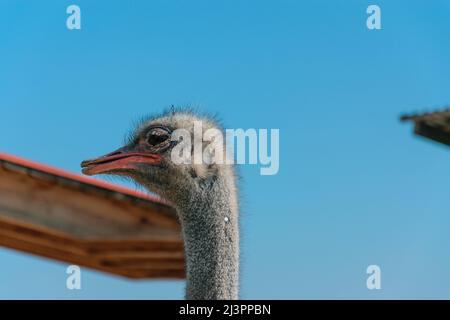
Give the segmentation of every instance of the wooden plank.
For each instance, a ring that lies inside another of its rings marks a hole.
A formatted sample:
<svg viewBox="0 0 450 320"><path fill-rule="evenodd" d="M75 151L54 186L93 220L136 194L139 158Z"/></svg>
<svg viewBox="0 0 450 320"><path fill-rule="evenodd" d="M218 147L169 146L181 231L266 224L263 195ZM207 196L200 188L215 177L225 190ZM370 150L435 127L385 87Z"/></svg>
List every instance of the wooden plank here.
<svg viewBox="0 0 450 320"><path fill-rule="evenodd" d="M157 211L146 210L140 206L125 201L103 198L77 190L70 189L56 185L47 186L34 179L16 175L10 172L0 172L2 178L0 182L0 207L5 209L3 214L19 220L29 221L34 224L53 228L82 237L98 235L102 237L111 235L118 236L147 237L161 233L165 233L169 229L179 232L179 224L175 217L160 215Z"/></svg>
<svg viewBox="0 0 450 320"><path fill-rule="evenodd" d="M178 251L149 251L148 248L139 248L140 251L132 251L126 250L116 254L100 250L93 254L89 248L91 246L96 247L95 244L85 243L85 245L77 247L77 242L66 241L62 243L58 241L42 241L40 237L26 236L22 234L0 227L0 245L38 255L84 266L111 273L119 274L134 278L139 278L141 274L151 274L143 272L141 269L152 270L178 270L182 275L184 272L184 265L183 252L177 247ZM119 269L127 269L126 273L122 273ZM158 244L151 247L160 247L162 244Z"/></svg>
<svg viewBox="0 0 450 320"><path fill-rule="evenodd" d="M72 254L68 255L66 251L60 251L54 248L37 246L33 243L21 241L0 235L0 242L2 246L46 258L55 259L56 255L58 261L70 264L75 264L81 266L108 273L134 279L151 278L170 278L183 279L185 276L185 270L178 265L171 264L161 267L161 266L152 267L148 265L139 268L131 266L123 267L122 266L116 267L108 266L108 264L95 259L89 256Z"/></svg>

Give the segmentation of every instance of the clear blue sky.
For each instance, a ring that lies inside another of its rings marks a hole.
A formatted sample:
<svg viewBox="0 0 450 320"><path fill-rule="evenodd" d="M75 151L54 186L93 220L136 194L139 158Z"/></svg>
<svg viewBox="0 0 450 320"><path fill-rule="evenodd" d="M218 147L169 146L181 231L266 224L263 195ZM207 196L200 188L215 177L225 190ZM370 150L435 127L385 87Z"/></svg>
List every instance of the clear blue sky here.
<svg viewBox="0 0 450 320"><path fill-rule="evenodd" d="M449 148L412 136L410 125L398 122L402 112L431 110L450 103L450 1L175 1L169 0L137 1L0 1L0 150L77 172L81 160L111 150L119 145L133 120L171 105L196 105L205 110L219 113L228 128L280 128L280 172L274 176L260 176L258 167L242 165L242 298L369 298L450 298L450 265ZM0 298L183 298L184 283L180 281L131 281L83 269L81 291L70 291L65 288L66 265L0 248ZM66 7L74 2L82 9L82 30L70 32L66 27ZM366 7L374 2L382 9L382 30L370 31L366 28ZM382 289L370 291L366 288L366 267L372 264L380 265L382 272Z"/></svg>

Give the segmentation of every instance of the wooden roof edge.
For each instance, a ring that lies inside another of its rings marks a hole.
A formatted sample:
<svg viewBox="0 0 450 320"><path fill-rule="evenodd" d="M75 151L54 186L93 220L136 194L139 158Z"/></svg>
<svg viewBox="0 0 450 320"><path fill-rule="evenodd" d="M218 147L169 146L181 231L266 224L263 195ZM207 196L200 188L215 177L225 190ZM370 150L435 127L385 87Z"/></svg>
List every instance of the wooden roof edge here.
<svg viewBox="0 0 450 320"><path fill-rule="evenodd" d="M14 167L19 170L21 169L29 173L38 173L50 176L55 178L59 181L67 182L80 188L86 190L90 188L100 190L106 193L120 197L126 196L132 199L143 201L155 205L165 207L169 211L175 212L173 207L168 203L163 200L144 192L135 190L122 186L114 184L79 174L74 173L61 169L33 161L10 154L0 152L0 165L6 162L8 168Z"/></svg>
<svg viewBox="0 0 450 320"><path fill-rule="evenodd" d="M400 120L403 121L409 121L411 120L415 122L416 121L426 120L429 117L437 116L441 115L450 117L450 107L445 107L440 110L438 110L430 112L414 113L404 114L400 116Z"/></svg>

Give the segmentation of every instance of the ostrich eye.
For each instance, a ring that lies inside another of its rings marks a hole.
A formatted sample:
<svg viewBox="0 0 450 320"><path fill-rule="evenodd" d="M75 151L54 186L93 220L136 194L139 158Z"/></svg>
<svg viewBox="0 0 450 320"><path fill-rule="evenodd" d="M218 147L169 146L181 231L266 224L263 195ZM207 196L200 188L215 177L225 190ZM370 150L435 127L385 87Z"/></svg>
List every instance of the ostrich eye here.
<svg viewBox="0 0 450 320"><path fill-rule="evenodd" d="M170 133L166 130L162 128L152 128L147 134L147 142L149 145L154 146L158 145L170 138Z"/></svg>

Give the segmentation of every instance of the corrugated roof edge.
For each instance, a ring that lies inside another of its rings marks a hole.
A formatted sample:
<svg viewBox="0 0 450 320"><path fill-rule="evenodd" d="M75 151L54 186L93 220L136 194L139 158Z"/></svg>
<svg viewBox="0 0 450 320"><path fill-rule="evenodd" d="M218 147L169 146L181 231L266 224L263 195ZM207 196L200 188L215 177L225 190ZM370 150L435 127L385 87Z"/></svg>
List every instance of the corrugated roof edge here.
<svg viewBox="0 0 450 320"><path fill-rule="evenodd" d="M5 162L31 170L36 171L72 181L84 185L91 186L102 189L108 192L113 192L122 194L141 199L142 200L149 201L166 206L171 207L169 203L143 192L138 191L128 188L78 174L73 173L57 168L9 154L0 152L0 162Z"/></svg>

